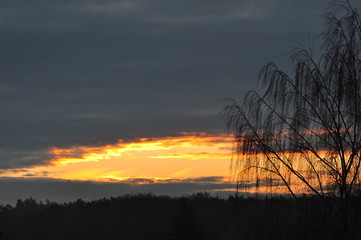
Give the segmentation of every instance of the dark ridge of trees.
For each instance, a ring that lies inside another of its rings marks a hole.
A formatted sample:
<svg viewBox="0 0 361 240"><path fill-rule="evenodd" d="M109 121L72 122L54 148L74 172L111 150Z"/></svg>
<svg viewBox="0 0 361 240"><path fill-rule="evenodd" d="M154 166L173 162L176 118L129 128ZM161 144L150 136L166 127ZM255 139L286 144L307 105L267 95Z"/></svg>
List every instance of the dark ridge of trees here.
<svg viewBox="0 0 361 240"><path fill-rule="evenodd" d="M225 240L248 239L246 240L289 239L299 240L304 239L343 239L343 231L337 220L331 217L328 210L318 197L302 195L296 200L289 197L276 197L269 198L229 196L226 200L203 193L180 197L156 196L151 194L128 195L96 200L88 202L79 199L73 202L59 204L55 202L39 202L33 199L18 200L16 206L12 207L8 205L0 207L0 231L4 233L1 239L11 240L36 239L56 240L60 239L75 240L109 239L138 240L186 239ZM361 197L352 197L350 202L353 210L350 214L349 239L360 239L361 233L360 205ZM332 202L331 198L326 200Z"/></svg>
<svg viewBox="0 0 361 240"><path fill-rule="evenodd" d="M180 204L178 214L174 216L172 220L172 224L170 225L170 229L167 236L167 239L172 240L198 240L202 239L202 232L201 227L196 221L195 214L195 210L190 201L186 197L180 198Z"/></svg>

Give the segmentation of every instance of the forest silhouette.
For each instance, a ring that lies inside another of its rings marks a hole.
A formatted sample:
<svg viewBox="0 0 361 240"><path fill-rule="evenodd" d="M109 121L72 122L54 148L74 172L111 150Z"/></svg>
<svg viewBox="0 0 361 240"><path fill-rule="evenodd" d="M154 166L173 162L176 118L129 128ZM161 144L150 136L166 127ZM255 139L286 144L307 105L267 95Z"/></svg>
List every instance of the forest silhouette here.
<svg viewBox="0 0 361 240"><path fill-rule="evenodd" d="M226 199L212 196L205 192L180 197L158 196L150 194L127 195L90 201L86 202L80 199L74 202L58 203L49 201L39 202L32 198L17 201L16 206L5 205L0 207L0 226L3 233L1 239L38 239L47 240L67 239L71 240L114 239L138 240L145 239L149 240L170 239L188 240L205 239L213 240L262 239L344 239L342 228L337 219L330 217L328 210L317 197L304 195L296 200L285 196L271 197L263 197L257 196L245 198L236 195L230 196ZM360 197L356 197L351 200L354 211L350 212L350 222L348 239L360 239L361 234L360 209Z"/></svg>

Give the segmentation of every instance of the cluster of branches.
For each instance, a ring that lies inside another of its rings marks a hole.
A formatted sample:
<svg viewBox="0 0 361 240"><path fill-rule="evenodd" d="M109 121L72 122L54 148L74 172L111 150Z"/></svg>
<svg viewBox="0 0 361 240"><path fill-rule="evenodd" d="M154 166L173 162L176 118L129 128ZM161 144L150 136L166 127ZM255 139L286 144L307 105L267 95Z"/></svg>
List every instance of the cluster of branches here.
<svg viewBox="0 0 361 240"><path fill-rule="evenodd" d="M272 185L277 178L296 199L298 193L307 191L323 198L332 195L341 202L360 191L361 139L361 27L360 16L347 0L339 4L335 4L332 12L324 15L327 21L327 27L321 36L322 42L319 57L315 58L309 50L297 48L291 58L294 68L292 76L281 70L273 63L269 63L261 70L259 78L262 89L262 94L255 91L250 91L241 103L234 100L228 100L223 112L228 130L235 132L236 140L235 152L237 156L234 160L239 182L252 180L257 183L261 180Z"/></svg>

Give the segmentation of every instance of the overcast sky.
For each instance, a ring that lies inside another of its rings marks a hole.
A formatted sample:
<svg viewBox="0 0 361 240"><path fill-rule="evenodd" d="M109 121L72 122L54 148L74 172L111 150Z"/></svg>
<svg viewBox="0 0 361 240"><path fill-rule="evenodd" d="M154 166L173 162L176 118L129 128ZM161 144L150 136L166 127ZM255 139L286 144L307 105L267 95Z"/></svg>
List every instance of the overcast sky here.
<svg viewBox="0 0 361 240"><path fill-rule="evenodd" d="M48 0L2 0L0 4L0 111L0 169L15 168L46 163L51 157L47 151L52 147L70 147L76 145L98 145L115 143L118 139L128 140L144 137L176 136L180 132L201 132L218 133L224 130L219 113L222 108L221 99L226 98L241 98L247 91L255 88L258 71L270 60L287 69L289 54L293 47L309 46L320 34L324 26L323 12L328 12L329 0L221 0ZM361 2L352 0L354 7L361 9Z"/></svg>

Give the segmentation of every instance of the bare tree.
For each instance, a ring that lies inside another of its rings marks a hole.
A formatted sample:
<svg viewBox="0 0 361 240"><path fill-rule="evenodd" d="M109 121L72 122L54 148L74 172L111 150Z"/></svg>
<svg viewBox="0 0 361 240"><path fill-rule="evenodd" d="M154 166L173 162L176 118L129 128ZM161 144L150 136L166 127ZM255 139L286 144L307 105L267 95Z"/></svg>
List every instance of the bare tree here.
<svg viewBox="0 0 361 240"><path fill-rule="evenodd" d="M337 206L330 206L347 226L347 200L353 195L359 193L360 187L361 145L361 29L360 16L347 0L336 6L332 12L325 14L327 25L326 29L321 36L322 42L319 57L315 58L309 50L297 48L291 58L291 62L294 67L292 76L281 70L273 63L268 63L260 72L259 78L262 88L262 94L255 91L249 91L243 101L239 103L234 100L228 100L223 110L227 128L235 133L236 143L235 149L236 157L233 161L238 172L239 183L246 181L254 181L256 186L264 184L272 186L276 184L283 185L293 197L297 198L297 193L306 192L312 193L323 199L332 195L337 201Z"/></svg>

